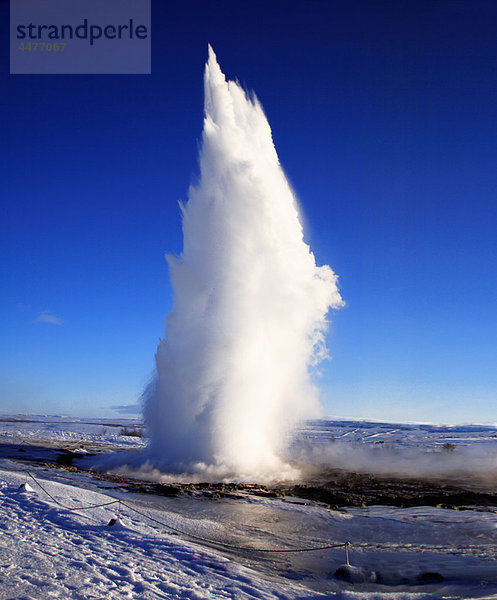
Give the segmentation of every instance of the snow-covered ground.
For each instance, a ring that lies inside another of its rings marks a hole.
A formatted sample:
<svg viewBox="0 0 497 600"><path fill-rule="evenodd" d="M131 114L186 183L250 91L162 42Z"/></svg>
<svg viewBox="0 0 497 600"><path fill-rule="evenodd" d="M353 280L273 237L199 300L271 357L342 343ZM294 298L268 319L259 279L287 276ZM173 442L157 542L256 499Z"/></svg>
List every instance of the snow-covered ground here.
<svg viewBox="0 0 497 600"><path fill-rule="evenodd" d="M40 417L35 419L0 421L0 599L208 598L257 598L292 599L331 598L364 599L497 598L497 515L492 508L459 511L430 507L402 509L380 506L332 511L322 505L293 498L244 497L211 499L183 494L174 498L127 492L117 484L29 460L51 447L74 449L143 447L143 438L120 435L124 428L139 427L138 422L85 422L62 418ZM385 451L392 459L400 447L404 463L409 450L455 460L465 456L487 456L487 471L497 450L497 428L472 426L464 428L321 421L308 424L300 434L307 444L323 450L324 455L339 442L346 449L334 454L343 457L363 447L364 455ZM307 548L349 541L353 583L335 578L335 572L345 561L344 548L301 553L267 553L220 547L174 532L171 528L238 547L274 549ZM106 526L119 509L117 504L96 508L84 508L116 500L121 500L122 525ZM441 574L444 581L421 582L420 575ZM23 444L19 457L11 453L16 444ZM23 470L28 468L34 479L26 475ZM18 489L27 480L28 489Z"/></svg>
<svg viewBox="0 0 497 600"><path fill-rule="evenodd" d="M143 439L137 436L122 436L123 429L129 432L139 432L142 428L141 423L135 419L80 419L62 416L20 415L0 415L0 443L12 443L47 444L70 449L76 449L82 444L88 446L92 444L111 447L143 447L146 443Z"/></svg>

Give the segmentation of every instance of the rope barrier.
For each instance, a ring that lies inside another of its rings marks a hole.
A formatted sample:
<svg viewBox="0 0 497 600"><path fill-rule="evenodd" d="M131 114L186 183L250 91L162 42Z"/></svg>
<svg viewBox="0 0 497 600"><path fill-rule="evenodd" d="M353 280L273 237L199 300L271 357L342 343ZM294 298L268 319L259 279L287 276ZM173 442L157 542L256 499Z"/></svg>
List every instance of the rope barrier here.
<svg viewBox="0 0 497 600"><path fill-rule="evenodd" d="M118 513L120 518L121 510L121 506L167 529L196 540L215 546L250 552L269 553L297 553L318 551L331 549L344 548L346 553L346 564L349 565L349 553L350 543L348 542L324 545L306 548L257 548L231 544L197 535L172 526L151 516L120 500L113 500L104 503L78 507L71 507L67 506L58 500L28 471L24 471L38 486L48 497L58 505L67 510L75 512L110 506L118 503Z"/></svg>
<svg viewBox="0 0 497 600"><path fill-rule="evenodd" d="M214 545L246 551L283 553L300 552L306 552L345 547L346 543L330 544L316 547L293 549L280 549L262 548L246 547L210 539L175 528L148 515L131 506L126 503L122 502L122 505L132 511L154 522L171 530L194 539L199 540Z"/></svg>
<svg viewBox="0 0 497 600"><path fill-rule="evenodd" d="M41 484L29 471L25 471L27 475L36 483L45 494L57 504L67 510L72 511L88 510L112 505L120 502L120 500L113 500L105 503L85 506L79 507L70 507L65 505L59 501L46 490Z"/></svg>

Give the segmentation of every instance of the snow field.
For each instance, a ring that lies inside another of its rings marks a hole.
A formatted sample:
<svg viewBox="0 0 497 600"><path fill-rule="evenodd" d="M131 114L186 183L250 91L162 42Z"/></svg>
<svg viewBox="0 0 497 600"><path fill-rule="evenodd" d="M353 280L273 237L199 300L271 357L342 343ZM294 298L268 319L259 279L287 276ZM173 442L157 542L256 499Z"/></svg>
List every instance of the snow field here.
<svg viewBox="0 0 497 600"><path fill-rule="evenodd" d="M330 578L329 565L323 556L305 556L293 563L294 569L286 572L287 580L277 575L278 569L271 575L243 566L214 550L200 546L148 523L140 515L122 514L123 527L107 527L109 520L116 516L117 506L105 507L79 512L65 510L51 500L31 482L32 492L18 489L26 480L23 473L0 471L0 528L7 534L0 538L0 596L1 600L55 598L95 599L108 598L125 598L260 599L361 598L415 599L458 598L497 598L496 549L496 516L490 513L469 514L425 507L401 511L384 507L357 509L331 515L336 536L347 535L352 539L351 562L357 569L380 574L381 585L366 582L361 585L342 583ZM65 484L43 480L42 485L60 502L67 506L83 507L109 501L109 496ZM166 514L173 526L186 528L195 533L216 535L224 527L210 518L192 519ZM449 581L435 589L427 586L425 593L414 587L420 572L441 572ZM324 518L325 513L317 508L281 503L282 513L290 513L294 520L314 509L316 519ZM303 575L310 570L322 579L319 590ZM261 509L270 505L272 501L260 500ZM146 510L150 514L161 517L152 510Z"/></svg>
<svg viewBox="0 0 497 600"><path fill-rule="evenodd" d="M256 573L227 559L214 552L145 525L137 519L122 517L126 527L115 528L105 526L116 511L112 509L100 508L80 513L66 511L50 501L45 501L37 491L27 492L17 489L26 480L22 474L0 471L0 527L5 533L0 539L0 599L72 598L76 599L131 598L206 599L295 598L304 597L300 586L262 580ZM53 482L43 482L54 496L65 504L85 505L102 502L102 495Z"/></svg>
<svg viewBox="0 0 497 600"><path fill-rule="evenodd" d="M127 492L88 474L35 466L43 463L50 448L93 445L121 449L126 443L138 449L144 442L139 438L122 439L118 427L101 424L45 423L39 422L7 423L0 428L6 451L0 459L0 600L91 599L176 599L180 598L309 600L322 598L356 600L497 599L497 513L482 507L459 511L431 507L399 508L377 506L330 511L317 503L303 503L295 498L274 499L251 496L236 500L182 496L171 498ZM486 459L480 472L493 490L494 484L487 474L495 471L496 427L445 428L409 425L397 427L391 424L318 422L304 432L322 456L325 445L340 449L338 440L344 437L344 455L355 457L358 465L366 468L384 455L398 463L405 455L406 446L432 457L446 467L461 464L473 469ZM27 466L52 496L65 505L80 508L118 498L162 522L196 535L245 546L272 547L307 547L336 542L351 541L350 560L355 574L374 573L375 582L341 581L332 576L345 559L343 549L299 554L262 554L222 550L204 545L170 531L123 507L123 527L106 527L110 519L116 515L117 505L78 512L70 511L56 504L30 479L31 493L18 488L27 478L20 470ZM444 582L420 584L419 576L424 573L441 573ZM361 463L361 448L374 459ZM456 450L442 451L447 439ZM21 453L12 442L25 443Z"/></svg>

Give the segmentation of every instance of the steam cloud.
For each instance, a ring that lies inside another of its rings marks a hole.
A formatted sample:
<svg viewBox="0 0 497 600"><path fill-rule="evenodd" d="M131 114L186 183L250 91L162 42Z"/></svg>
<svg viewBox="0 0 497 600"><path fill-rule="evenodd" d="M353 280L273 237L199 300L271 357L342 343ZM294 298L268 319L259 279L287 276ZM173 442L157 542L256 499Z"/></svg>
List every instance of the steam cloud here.
<svg viewBox="0 0 497 600"><path fill-rule="evenodd" d="M151 438L147 460L162 471L217 472L240 479L292 475L284 460L288 432L299 420L317 415L319 407L316 389L310 378L313 367L326 356L325 337L328 310L343 305L337 286L337 277L329 266L316 266L314 255L304 241L297 202L282 169L272 141L271 130L260 104L233 81L226 81L211 47L205 70L205 114L200 157L200 183L190 188L188 202L182 207L184 246L180 257L167 256L174 293L174 306L166 321L166 333L156 352L156 376L144 393L144 416Z"/></svg>

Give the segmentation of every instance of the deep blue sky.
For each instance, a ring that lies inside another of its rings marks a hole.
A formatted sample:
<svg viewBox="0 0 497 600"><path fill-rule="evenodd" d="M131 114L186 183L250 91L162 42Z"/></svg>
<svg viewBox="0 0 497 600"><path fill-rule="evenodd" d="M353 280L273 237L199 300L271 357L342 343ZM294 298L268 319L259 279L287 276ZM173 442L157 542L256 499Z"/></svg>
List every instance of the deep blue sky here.
<svg viewBox="0 0 497 600"><path fill-rule="evenodd" d="M202 124L202 75L210 41L225 73L256 92L268 116L279 156L306 214L306 236L320 264L329 263L339 275L346 308L335 314L329 342L332 358L321 380L325 413L336 416L444 422L497 422L497 3L492 0L367 1L161 2L152 3L152 75L83 76L8 75L8 2L1 0L1 189L0 407L8 411L86 415L116 414L109 407L134 405L153 368L153 354L172 300L164 254L181 252L181 226L177 202L186 198L188 186L198 173L197 154Z"/></svg>

